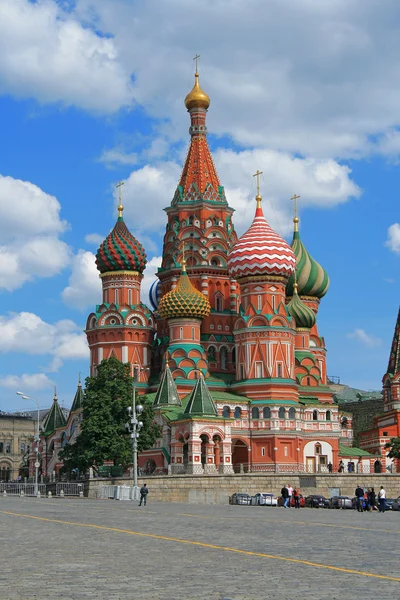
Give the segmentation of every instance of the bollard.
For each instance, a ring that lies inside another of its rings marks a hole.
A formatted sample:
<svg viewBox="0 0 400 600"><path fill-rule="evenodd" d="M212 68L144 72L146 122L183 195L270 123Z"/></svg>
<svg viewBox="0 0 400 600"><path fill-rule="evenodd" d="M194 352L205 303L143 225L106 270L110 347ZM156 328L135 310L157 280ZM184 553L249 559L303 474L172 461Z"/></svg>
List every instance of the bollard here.
<svg viewBox="0 0 400 600"><path fill-rule="evenodd" d="M7 497L7 493L5 489L3 492L3 496L6 497Z"/></svg>
<svg viewBox="0 0 400 600"><path fill-rule="evenodd" d="M48 493L48 498L52 499L50 498L52 498L52 493L50 490Z"/></svg>
<svg viewBox="0 0 400 600"><path fill-rule="evenodd" d="M37 498L41 498L41 493L39 490L37 493Z"/></svg>
<svg viewBox="0 0 400 600"><path fill-rule="evenodd" d="M20 495L20 497L25 497L25 493L24 490L21 490Z"/></svg>
<svg viewBox="0 0 400 600"><path fill-rule="evenodd" d="M64 490L61 490L60 493L60 497L63 498L64 496Z"/></svg>
<svg viewBox="0 0 400 600"><path fill-rule="evenodd" d="M84 497L83 491L80 491L79 493L79 497L82 498Z"/></svg>

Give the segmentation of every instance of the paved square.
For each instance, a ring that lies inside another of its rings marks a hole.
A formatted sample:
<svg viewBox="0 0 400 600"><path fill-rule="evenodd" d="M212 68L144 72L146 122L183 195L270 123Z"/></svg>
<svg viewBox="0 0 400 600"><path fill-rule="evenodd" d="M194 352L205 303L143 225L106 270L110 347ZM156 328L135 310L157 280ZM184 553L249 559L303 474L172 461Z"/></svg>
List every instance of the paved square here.
<svg viewBox="0 0 400 600"><path fill-rule="evenodd" d="M104 500L0 498L0 530L2 550L0 578L0 600L110 599L185 600L250 600L305 598L309 600L353 598L394 600L400 597L400 571L399 566L400 512L358 514L353 511L304 509L298 510L267 507L223 506L151 503L151 494L147 507L138 507L136 503Z"/></svg>

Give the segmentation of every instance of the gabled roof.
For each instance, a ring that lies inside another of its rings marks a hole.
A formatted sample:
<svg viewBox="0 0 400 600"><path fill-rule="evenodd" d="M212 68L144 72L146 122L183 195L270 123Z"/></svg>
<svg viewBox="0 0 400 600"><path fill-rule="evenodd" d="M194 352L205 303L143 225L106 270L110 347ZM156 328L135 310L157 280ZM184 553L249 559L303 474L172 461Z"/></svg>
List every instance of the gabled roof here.
<svg viewBox="0 0 400 600"><path fill-rule="evenodd" d="M66 426L66 419L60 406L58 400L55 390L54 394L53 403L43 423L43 436L47 437L54 432L57 428Z"/></svg>
<svg viewBox="0 0 400 600"><path fill-rule="evenodd" d="M339 444L339 456L342 457L376 457L376 455L372 455L372 454L362 449L355 447L349 447L342 444Z"/></svg>
<svg viewBox="0 0 400 600"><path fill-rule="evenodd" d="M388 375L393 376L400 370L400 309L399 309L391 348L388 367L387 372Z"/></svg>
<svg viewBox="0 0 400 600"><path fill-rule="evenodd" d="M80 379L80 375L79 377L78 384L72 406L70 410L70 413L79 410L83 408L83 392L81 383Z"/></svg>
<svg viewBox="0 0 400 600"><path fill-rule="evenodd" d="M218 413L211 395L205 382L203 377L200 377L197 382L189 397L186 407L184 411L184 415L218 416Z"/></svg>
<svg viewBox="0 0 400 600"><path fill-rule="evenodd" d="M160 383L154 399L153 405L154 407L177 406L181 406L182 404L173 378L170 370L168 364L167 364L163 373L162 374Z"/></svg>

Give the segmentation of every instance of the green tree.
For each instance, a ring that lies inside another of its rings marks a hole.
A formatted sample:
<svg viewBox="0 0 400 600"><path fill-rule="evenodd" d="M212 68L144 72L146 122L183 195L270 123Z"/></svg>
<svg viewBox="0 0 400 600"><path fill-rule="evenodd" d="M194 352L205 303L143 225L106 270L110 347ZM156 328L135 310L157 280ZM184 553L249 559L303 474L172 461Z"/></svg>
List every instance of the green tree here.
<svg viewBox="0 0 400 600"><path fill-rule="evenodd" d="M389 449L390 447L390 451L386 454L389 458L398 459L400 460L400 437L395 437L397 438L392 438L391 441L385 444L385 448Z"/></svg>
<svg viewBox="0 0 400 600"><path fill-rule="evenodd" d="M81 425L81 431L74 444L68 445L60 452L60 457L64 464L63 471L70 472L76 467L82 472L91 466L100 466L106 461L112 460L115 465L120 464L124 466L132 463L132 445L130 436L125 427L128 417L127 407L132 404L132 392L133 380L130 374L130 364L123 364L114 357L103 361L98 367L96 376L87 378L83 404L83 419ZM140 435L138 447L142 451L152 446L161 433L161 427L154 423L154 412L151 404L147 402L144 395L136 399L145 407L141 417L144 425Z"/></svg>

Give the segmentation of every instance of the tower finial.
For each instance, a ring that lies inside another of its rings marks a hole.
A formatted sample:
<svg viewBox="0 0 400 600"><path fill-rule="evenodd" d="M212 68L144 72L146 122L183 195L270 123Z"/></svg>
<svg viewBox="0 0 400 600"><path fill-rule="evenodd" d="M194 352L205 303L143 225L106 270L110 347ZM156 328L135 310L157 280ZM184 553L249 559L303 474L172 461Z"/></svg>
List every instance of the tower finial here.
<svg viewBox="0 0 400 600"><path fill-rule="evenodd" d="M261 208L261 204L262 198L260 194L260 175L262 175L264 173L258 170L257 171L257 172L252 176L257 178L257 196L256 194L257 209Z"/></svg>
<svg viewBox="0 0 400 600"><path fill-rule="evenodd" d="M119 191L119 197L118 214L118 218L122 218L122 215L124 208L122 204L122 187L124 184L123 180L122 182L121 180L116 186L116 187Z"/></svg>
<svg viewBox="0 0 400 600"><path fill-rule="evenodd" d="M301 197L298 195L294 194L294 196L290 199L294 201L294 216L293 220L294 224L294 231L297 232L298 230L298 226L299 220L297 212L297 200Z"/></svg>
<svg viewBox="0 0 400 600"><path fill-rule="evenodd" d="M78 377L78 386L81 386L81 372L79 372Z"/></svg>
<svg viewBox="0 0 400 600"><path fill-rule="evenodd" d="M53 400L56 401L58 400L57 395L56 386L54 386L54 393Z"/></svg>
<svg viewBox="0 0 400 600"><path fill-rule="evenodd" d="M196 56L192 59L196 62L195 81L194 86L185 99L185 106L189 112L193 109L197 109L199 108L207 110L210 104L210 99L208 95L202 90L199 83L198 62L200 55L196 54Z"/></svg>
<svg viewBox="0 0 400 600"><path fill-rule="evenodd" d="M182 244L182 273L186 273L186 268L185 251L185 245L183 241Z"/></svg>
<svg viewBox="0 0 400 600"><path fill-rule="evenodd" d="M199 76L198 75L198 60L200 57L200 55L196 54L196 56L192 59L195 61L196 67L195 75Z"/></svg>

